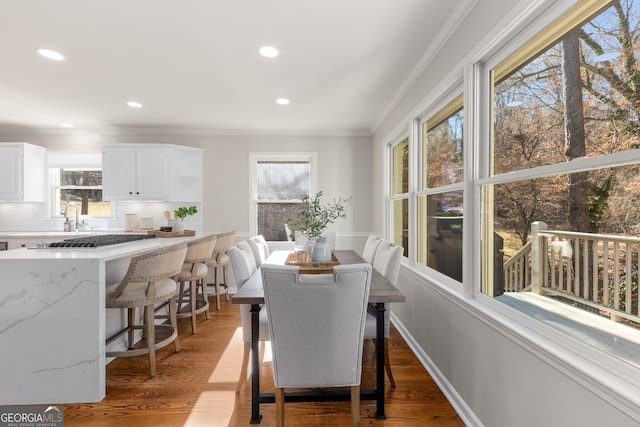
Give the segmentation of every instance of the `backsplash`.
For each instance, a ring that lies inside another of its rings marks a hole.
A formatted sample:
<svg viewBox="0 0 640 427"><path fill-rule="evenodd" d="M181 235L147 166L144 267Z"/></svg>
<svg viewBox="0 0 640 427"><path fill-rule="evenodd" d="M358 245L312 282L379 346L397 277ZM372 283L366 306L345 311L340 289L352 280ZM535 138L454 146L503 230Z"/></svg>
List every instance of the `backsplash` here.
<svg viewBox="0 0 640 427"><path fill-rule="evenodd" d="M63 231L64 225L64 218L50 218L44 203L0 202L0 231L20 232L25 231ZM107 230L122 231L125 227L125 213L135 213L140 218L151 218L154 230L167 224L163 211L168 210L173 217L173 211L179 207L186 205L182 203L157 202L113 202L115 206L112 218L94 218L80 215L80 220L86 220L85 230ZM201 231L203 226L202 209L201 204L196 203L199 213L193 216L189 216L184 220L185 228Z"/></svg>

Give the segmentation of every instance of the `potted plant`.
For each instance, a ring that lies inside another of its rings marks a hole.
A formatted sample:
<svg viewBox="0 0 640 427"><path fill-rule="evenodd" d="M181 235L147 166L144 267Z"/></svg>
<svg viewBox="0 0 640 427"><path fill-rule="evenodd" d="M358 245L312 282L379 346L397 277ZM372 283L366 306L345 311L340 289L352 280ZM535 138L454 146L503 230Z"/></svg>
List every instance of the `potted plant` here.
<svg viewBox="0 0 640 427"><path fill-rule="evenodd" d="M176 221L173 227L173 231L184 231L184 227L183 222L186 217L190 215L194 215L198 212L196 206L191 206L189 207L180 207L174 211L174 218Z"/></svg>
<svg viewBox="0 0 640 427"><path fill-rule="evenodd" d="M311 248L311 255L312 261L327 261L331 259L331 255L329 251L324 251L324 240L320 237L329 224L340 218L346 218L346 211L351 202L351 198L345 199L341 198L335 199L331 202L323 205L320 199L324 192L320 191L311 196L303 198L300 206L296 211L297 217L287 222L293 230L301 233L308 239L307 250ZM315 252L318 256L313 256Z"/></svg>

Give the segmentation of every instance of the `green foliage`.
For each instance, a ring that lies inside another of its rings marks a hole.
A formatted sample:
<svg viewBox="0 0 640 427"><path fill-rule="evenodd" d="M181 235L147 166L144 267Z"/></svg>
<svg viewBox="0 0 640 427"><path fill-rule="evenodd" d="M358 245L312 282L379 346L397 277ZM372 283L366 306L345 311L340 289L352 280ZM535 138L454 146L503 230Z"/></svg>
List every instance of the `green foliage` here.
<svg viewBox="0 0 640 427"><path fill-rule="evenodd" d="M194 215L198 212L196 206L191 206L189 207L179 207L178 209L174 210L174 214L182 220L180 221L184 220L185 217L189 215Z"/></svg>
<svg viewBox="0 0 640 427"><path fill-rule="evenodd" d="M594 184L589 184L588 199L589 197L589 212L591 232L596 233L600 232L600 226L602 218L608 206L608 200L611 194L615 180L614 175L609 175L601 186L598 186Z"/></svg>
<svg viewBox="0 0 640 427"><path fill-rule="evenodd" d="M341 198L335 199L330 203L323 206L320 199L324 192L320 191L311 197L304 197L300 207L297 211L298 216L292 219L287 222L293 230L302 232L307 238L312 239L319 237L328 225L339 218L346 218L346 208L351 204L351 198L345 199Z"/></svg>

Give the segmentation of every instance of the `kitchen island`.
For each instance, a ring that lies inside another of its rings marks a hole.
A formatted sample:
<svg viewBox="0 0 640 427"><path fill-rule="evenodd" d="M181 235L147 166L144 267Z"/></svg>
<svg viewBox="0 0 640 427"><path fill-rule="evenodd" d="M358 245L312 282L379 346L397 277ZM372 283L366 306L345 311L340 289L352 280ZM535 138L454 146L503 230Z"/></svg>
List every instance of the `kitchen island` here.
<svg viewBox="0 0 640 427"><path fill-rule="evenodd" d="M61 248L19 249L0 252L0 405L21 404L51 404L97 402L105 398L105 338L120 329L126 318L121 310L105 310L105 287L122 279L128 267L130 258L135 255L213 235L213 233L198 232L194 237L155 238L95 248Z"/></svg>

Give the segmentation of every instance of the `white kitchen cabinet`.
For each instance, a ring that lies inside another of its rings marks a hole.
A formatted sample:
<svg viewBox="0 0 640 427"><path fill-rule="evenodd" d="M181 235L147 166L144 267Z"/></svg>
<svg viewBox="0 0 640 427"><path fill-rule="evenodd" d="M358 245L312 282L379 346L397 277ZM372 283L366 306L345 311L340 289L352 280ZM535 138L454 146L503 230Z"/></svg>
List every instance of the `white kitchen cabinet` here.
<svg viewBox="0 0 640 427"><path fill-rule="evenodd" d="M154 147L144 147L104 146L103 151L102 167L103 175L103 199L108 200L167 200L169 195L167 169L167 150Z"/></svg>
<svg viewBox="0 0 640 427"><path fill-rule="evenodd" d="M203 178L202 169L202 149L169 144L114 144L103 146L103 159L102 163L103 177L103 199L108 200L145 200L202 202L202 182Z"/></svg>
<svg viewBox="0 0 640 427"><path fill-rule="evenodd" d="M45 190L45 164L46 148L26 143L0 143L0 201L44 202Z"/></svg>

